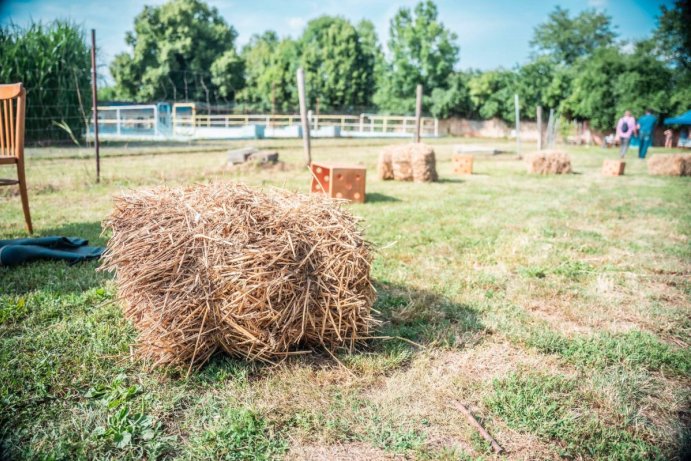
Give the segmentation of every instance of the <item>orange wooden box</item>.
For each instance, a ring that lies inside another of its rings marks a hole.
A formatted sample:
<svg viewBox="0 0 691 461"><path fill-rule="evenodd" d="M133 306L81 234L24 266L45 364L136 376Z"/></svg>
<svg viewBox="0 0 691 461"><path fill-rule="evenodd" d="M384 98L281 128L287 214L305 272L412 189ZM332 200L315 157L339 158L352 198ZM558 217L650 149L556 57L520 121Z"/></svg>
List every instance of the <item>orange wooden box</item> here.
<svg viewBox="0 0 691 461"><path fill-rule="evenodd" d="M452 158L453 166L453 172L460 175L471 175L473 172L473 155L461 154L454 154Z"/></svg>
<svg viewBox="0 0 691 461"><path fill-rule="evenodd" d="M625 167L625 161L619 160L609 160L605 159L603 165L602 174L606 176L619 176L624 175Z"/></svg>
<svg viewBox="0 0 691 461"><path fill-rule="evenodd" d="M333 198L342 198L357 202L364 203L366 195L366 167L355 165L311 163L312 176L311 193L324 193Z"/></svg>

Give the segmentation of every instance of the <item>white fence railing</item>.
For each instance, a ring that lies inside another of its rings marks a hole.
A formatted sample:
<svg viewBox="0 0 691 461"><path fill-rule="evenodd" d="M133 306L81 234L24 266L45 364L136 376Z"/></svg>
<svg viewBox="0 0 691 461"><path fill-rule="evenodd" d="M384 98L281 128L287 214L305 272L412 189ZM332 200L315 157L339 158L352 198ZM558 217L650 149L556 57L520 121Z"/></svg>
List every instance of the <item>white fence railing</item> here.
<svg viewBox="0 0 691 461"><path fill-rule="evenodd" d="M250 132L272 137L299 137L300 115L234 114L201 114L194 103L176 103L171 106L166 103L152 105L99 106L99 117L100 137L113 140L134 138L141 139L149 138L160 139L247 137ZM354 137L363 136L375 137L380 136L413 137L415 129L415 117L371 114L349 115L321 115L310 112L308 118L311 128L317 135ZM421 121L421 136L439 136L439 123L437 118L423 117ZM87 135L91 136L93 132L93 119ZM251 127L261 127L260 130L250 131Z"/></svg>

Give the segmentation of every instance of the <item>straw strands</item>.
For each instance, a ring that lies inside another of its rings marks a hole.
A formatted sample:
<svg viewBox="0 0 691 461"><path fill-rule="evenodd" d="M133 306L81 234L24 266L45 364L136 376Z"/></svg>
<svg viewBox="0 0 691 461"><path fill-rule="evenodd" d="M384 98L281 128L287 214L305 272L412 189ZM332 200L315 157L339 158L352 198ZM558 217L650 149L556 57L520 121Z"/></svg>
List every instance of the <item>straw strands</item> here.
<svg viewBox="0 0 691 461"><path fill-rule="evenodd" d="M571 160L569 154L555 150L549 151L541 151L535 152L527 156L528 172L538 174L567 174L572 172Z"/></svg>
<svg viewBox="0 0 691 461"><path fill-rule="evenodd" d="M200 366L218 349L251 360L274 361L303 348L352 348L359 339L367 336L374 322L370 315L375 292L370 280L371 246L363 237L357 220L336 201L317 195L303 195L280 190L257 191L242 185L216 183L175 189L161 187L115 196L113 211L103 224L112 233L101 269L115 271L119 299L123 302L125 315L139 331L137 351L141 357L158 365L179 365Z"/></svg>
<svg viewBox="0 0 691 461"><path fill-rule="evenodd" d="M649 174L654 175L679 176L691 176L691 154L673 154L669 155L661 154L655 154L647 162Z"/></svg>

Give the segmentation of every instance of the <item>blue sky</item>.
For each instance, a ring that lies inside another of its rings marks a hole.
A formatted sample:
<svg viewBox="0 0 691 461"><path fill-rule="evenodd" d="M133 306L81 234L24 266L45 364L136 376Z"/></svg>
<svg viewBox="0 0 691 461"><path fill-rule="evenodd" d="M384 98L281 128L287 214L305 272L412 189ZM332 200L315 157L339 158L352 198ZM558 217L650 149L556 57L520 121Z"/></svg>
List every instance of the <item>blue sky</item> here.
<svg viewBox="0 0 691 461"><path fill-rule="evenodd" d="M592 6L610 14L621 39L635 39L645 37L655 26L660 4L672 4L670 0L436 0L441 21L457 34L461 50L460 69L475 68L488 69L500 66L508 67L525 62L530 54L529 44L534 26L544 21L551 10L557 5L567 8L573 13ZM246 44L251 35L270 29L277 31L281 36L298 36L308 20L323 14L340 15L356 22L364 18L371 20L377 28L380 40L385 43L388 37L388 22L400 6L414 6L416 0L388 1L384 0L206 0L218 9L223 17L239 32L238 45ZM114 55L127 49L124 42L125 32L132 29L134 18L145 4L160 4L165 0L103 0L97 1L75 0L0 0L0 23L26 24L30 19L47 21L59 18L69 18L83 25L88 29L95 28L100 51L99 62L108 64Z"/></svg>

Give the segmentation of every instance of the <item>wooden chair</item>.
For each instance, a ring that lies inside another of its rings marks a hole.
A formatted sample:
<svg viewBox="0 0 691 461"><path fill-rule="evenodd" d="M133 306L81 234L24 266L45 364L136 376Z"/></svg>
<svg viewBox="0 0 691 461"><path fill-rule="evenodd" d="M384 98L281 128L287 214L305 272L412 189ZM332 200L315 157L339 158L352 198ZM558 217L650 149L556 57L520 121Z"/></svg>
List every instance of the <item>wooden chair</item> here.
<svg viewBox="0 0 691 461"><path fill-rule="evenodd" d="M17 179L0 179L0 186L18 185L28 233L33 233L29 205L24 162L24 148L26 97L26 91L21 83L0 85L0 165L16 165L17 171Z"/></svg>

